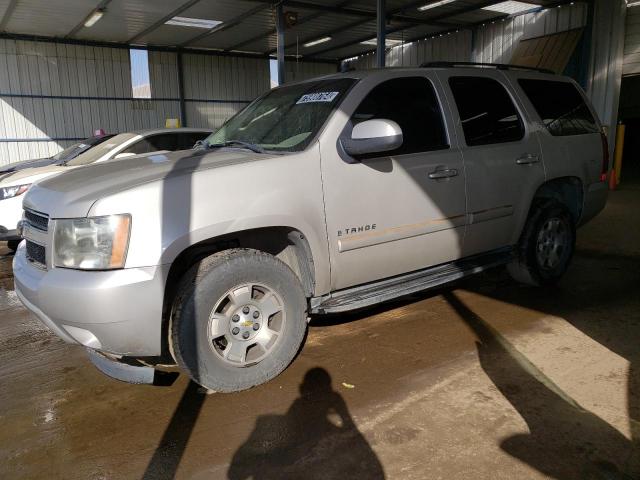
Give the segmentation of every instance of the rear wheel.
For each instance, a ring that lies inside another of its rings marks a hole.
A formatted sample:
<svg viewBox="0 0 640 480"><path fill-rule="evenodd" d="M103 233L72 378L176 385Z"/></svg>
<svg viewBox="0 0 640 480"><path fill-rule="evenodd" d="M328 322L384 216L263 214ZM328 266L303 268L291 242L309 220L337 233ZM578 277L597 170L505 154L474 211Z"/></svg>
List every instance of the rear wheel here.
<svg viewBox="0 0 640 480"><path fill-rule="evenodd" d="M575 244L575 224L567 208L558 201L550 199L541 199L534 202L516 251L516 259L508 265L508 271L515 280L526 284L538 286L552 284L558 281L567 269L573 255Z"/></svg>
<svg viewBox="0 0 640 480"><path fill-rule="evenodd" d="M304 339L306 331L306 299L298 278L286 264L271 255L256 250L234 249L212 255L199 262L183 278L175 304L171 321L171 345L174 356L179 365L187 371L194 381L214 391L227 392L244 390L266 382L281 373L294 358Z"/></svg>

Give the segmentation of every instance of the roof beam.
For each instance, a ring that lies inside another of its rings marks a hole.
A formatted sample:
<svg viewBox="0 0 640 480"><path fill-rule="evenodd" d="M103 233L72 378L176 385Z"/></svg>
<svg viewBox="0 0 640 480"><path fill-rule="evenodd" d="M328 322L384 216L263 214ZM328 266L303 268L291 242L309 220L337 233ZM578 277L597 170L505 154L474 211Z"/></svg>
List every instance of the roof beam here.
<svg viewBox="0 0 640 480"><path fill-rule="evenodd" d="M201 0L190 0L183 4L148 27L127 40L127 43L131 44L151 33L171 19L176 16L198 3Z"/></svg>
<svg viewBox="0 0 640 480"><path fill-rule="evenodd" d="M270 4L265 4L257 6L235 17L230 20L217 25L211 29L192 38L181 44L182 48L188 46L214 34L231 28L239 24L247 18L268 8L270 8Z"/></svg>
<svg viewBox="0 0 640 480"><path fill-rule="evenodd" d="M11 0L8 5L3 16L0 20L0 32L5 30L5 28L9 21L17 5L19 0Z"/></svg>
<svg viewBox="0 0 640 480"><path fill-rule="evenodd" d="M96 7L95 7L84 16L81 22L76 25L64 38L70 38L74 36L77 32L84 28L84 24L91 14L95 11L99 9L104 9L112 0L101 0Z"/></svg>
<svg viewBox="0 0 640 480"><path fill-rule="evenodd" d="M473 5L468 5L462 8L442 14L427 17L431 20L441 20L453 17L503 2L505 0L485 0L484 2ZM325 48L310 54L310 56L317 56L334 50L338 50L367 40L372 38L372 34L368 36L350 40L337 45L328 46ZM326 36L367 23L369 19L345 26L339 29L332 30L331 33L325 32L315 35L314 38L319 38ZM399 26L387 29L387 34L394 33L415 26L407 23ZM419 0L394 10L397 11L412 8L416 5L424 5L424 0Z"/></svg>
<svg viewBox="0 0 640 480"><path fill-rule="evenodd" d="M331 13L371 19L375 19L377 14L375 10L371 10L346 6L347 3L354 3L352 2L343 2L337 5L330 5L320 4L304 0L282 0L282 4L287 7L298 8L326 13ZM402 21L410 23L414 22L416 25L423 24L438 26L450 26L446 25L435 24L429 20L419 17L414 17L402 15L400 9L395 13L386 14L393 17L393 20ZM268 3L272 3L271 0L249 0ZM422 0L422 4L427 0Z"/></svg>
<svg viewBox="0 0 640 480"><path fill-rule="evenodd" d="M266 38L276 33L276 28L273 28L268 31L252 37L248 39L233 45L224 50L228 51L232 51L255 42L264 38ZM322 16L327 14L328 12L324 11L320 11L309 15L298 20L296 26L298 26L308 22L316 19ZM336 5L337 8L347 5L354 2L354 0L346 0L341 2ZM291 46L291 44L289 44L284 46L287 48ZM270 51L267 53L271 53L275 52L275 49ZM270 5L266 2L262 2L268 5Z"/></svg>

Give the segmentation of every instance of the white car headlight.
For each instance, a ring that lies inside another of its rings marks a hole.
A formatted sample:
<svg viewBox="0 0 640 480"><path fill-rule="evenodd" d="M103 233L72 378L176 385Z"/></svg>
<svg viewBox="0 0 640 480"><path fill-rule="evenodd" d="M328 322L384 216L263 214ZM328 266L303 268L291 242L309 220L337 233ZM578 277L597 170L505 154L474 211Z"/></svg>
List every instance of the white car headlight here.
<svg viewBox="0 0 640 480"><path fill-rule="evenodd" d="M58 219L54 221L53 258L53 263L55 267L89 270L104 270L124 268L129 241L131 222L131 216L127 214L73 219Z"/></svg>
<svg viewBox="0 0 640 480"><path fill-rule="evenodd" d="M32 184L27 184L23 185L19 185L0 188L0 200L11 198L18 196L26 192L31 185Z"/></svg>

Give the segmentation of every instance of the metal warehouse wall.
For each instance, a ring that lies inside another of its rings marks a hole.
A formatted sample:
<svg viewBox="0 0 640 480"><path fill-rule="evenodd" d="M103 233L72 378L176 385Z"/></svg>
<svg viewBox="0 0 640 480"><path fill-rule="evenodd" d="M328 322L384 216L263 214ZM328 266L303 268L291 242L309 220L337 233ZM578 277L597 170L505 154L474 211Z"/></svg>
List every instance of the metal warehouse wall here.
<svg viewBox="0 0 640 480"><path fill-rule="evenodd" d="M152 98L148 100L132 99L129 53L128 49L0 39L0 164L52 155L74 142L90 136L95 129L101 128L108 132L121 132L134 129L164 127L166 118L180 118L177 53L149 51L149 64ZM187 126L216 128L254 98L270 87L269 63L267 59L221 56L188 53L183 55L183 72ZM337 71L336 65L298 62L287 64L289 81Z"/></svg>
<svg viewBox="0 0 640 480"><path fill-rule="evenodd" d="M338 70L338 65L325 63L307 63L293 60L285 62L285 81L287 82L299 81L314 77L336 73Z"/></svg>
<svg viewBox="0 0 640 480"><path fill-rule="evenodd" d="M269 64L266 59L259 59L235 57L208 56L193 54L184 54L183 59L184 85L188 126L216 128L256 97L269 88L270 83Z"/></svg>
<svg viewBox="0 0 640 480"><path fill-rule="evenodd" d="M613 154L615 139L614 129L618 118L619 97L622 77L625 23L627 9L625 0L594 0L594 5L589 78L587 92L602 122L609 131L610 150Z"/></svg>
<svg viewBox="0 0 640 480"><path fill-rule="evenodd" d="M94 129L102 128L109 132L125 131L130 129L155 127L164 124L164 118L179 116L179 103L175 100L160 100L159 98L177 98L177 88L174 53L149 52L150 74L155 101L132 101L128 49L93 47L1 39L0 46L0 163L51 155L73 142L91 135Z"/></svg>
<svg viewBox="0 0 640 480"><path fill-rule="evenodd" d="M623 74L627 75L640 73L640 7L632 7L627 10L625 36Z"/></svg>
<svg viewBox="0 0 640 480"><path fill-rule="evenodd" d="M390 66L416 66L427 61L467 61L497 63L509 63L512 54L520 39L555 33L583 26L587 24L587 5L579 1L574 4L516 16L476 27L473 31L468 29L418 41L389 49L386 54L386 63ZM375 52L363 56L347 61L348 65L357 69L375 68Z"/></svg>
<svg viewBox="0 0 640 480"><path fill-rule="evenodd" d="M542 36L586 26L587 22L588 6L583 3L575 3L571 5L566 5L517 16L501 21L493 22L480 27L476 31L472 61L495 63L509 63L513 53L520 40Z"/></svg>
<svg viewBox="0 0 640 480"><path fill-rule="evenodd" d="M424 62L433 61L470 61L472 46L472 30L462 30L458 32L405 44L386 50L386 66L417 66ZM348 66L358 69L375 68L376 64L375 51L347 62Z"/></svg>

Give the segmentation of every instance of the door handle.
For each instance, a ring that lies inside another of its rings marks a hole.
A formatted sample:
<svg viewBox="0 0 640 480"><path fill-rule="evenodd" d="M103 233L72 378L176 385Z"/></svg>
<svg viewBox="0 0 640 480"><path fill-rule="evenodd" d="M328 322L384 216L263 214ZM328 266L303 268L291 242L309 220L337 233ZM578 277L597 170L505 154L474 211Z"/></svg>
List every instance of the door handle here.
<svg viewBox="0 0 640 480"><path fill-rule="evenodd" d="M453 177L458 175L458 170L456 169L444 169L440 170L437 170L428 174L429 179L435 179L435 180Z"/></svg>
<svg viewBox="0 0 640 480"><path fill-rule="evenodd" d="M537 163L540 161L539 156L540 155L534 154L526 154L516 159L516 163L520 165L524 165Z"/></svg>

